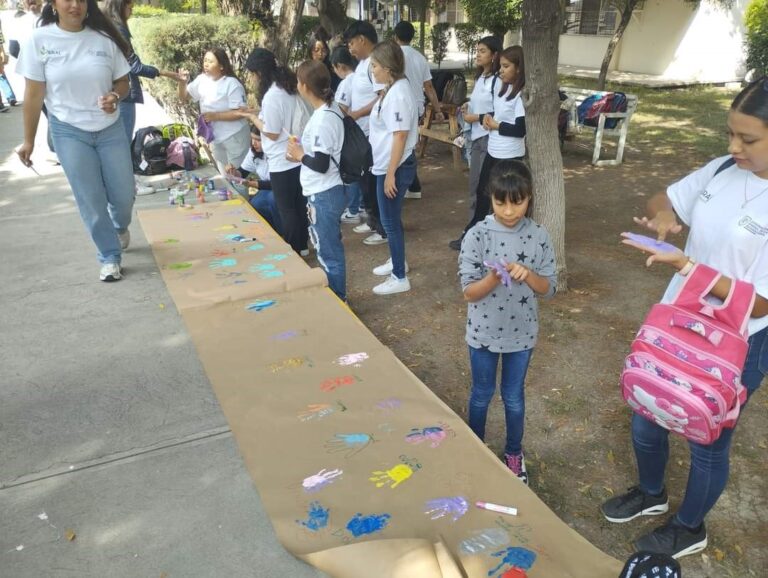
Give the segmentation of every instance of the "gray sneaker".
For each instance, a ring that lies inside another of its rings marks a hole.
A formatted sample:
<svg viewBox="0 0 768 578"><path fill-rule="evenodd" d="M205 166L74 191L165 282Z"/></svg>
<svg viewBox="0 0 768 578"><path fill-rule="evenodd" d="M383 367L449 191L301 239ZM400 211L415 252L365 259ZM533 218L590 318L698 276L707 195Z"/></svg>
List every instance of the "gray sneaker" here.
<svg viewBox="0 0 768 578"><path fill-rule="evenodd" d="M630 487L627 493L613 498L603 503L601 509L604 516L608 521L616 523L624 523L640 516L651 516L660 515L668 511L668 498L666 489L658 496L652 496L644 493L639 486Z"/></svg>

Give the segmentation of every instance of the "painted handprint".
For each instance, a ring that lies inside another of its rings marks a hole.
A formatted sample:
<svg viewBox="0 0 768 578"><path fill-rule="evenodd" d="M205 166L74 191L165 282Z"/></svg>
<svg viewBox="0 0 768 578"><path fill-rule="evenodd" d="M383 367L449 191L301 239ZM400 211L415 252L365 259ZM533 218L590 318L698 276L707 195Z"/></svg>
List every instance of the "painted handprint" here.
<svg viewBox="0 0 768 578"><path fill-rule="evenodd" d="M301 367L305 364L305 358L297 357L292 357L270 364L269 368L273 374L283 370L288 369L293 369Z"/></svg>
<svg viewBox="0 0 768 578"><path fill-rule="evenodd" d="M298 415L299 420L303 422L315 420L320 420L334 413L337 409L340 411L346 411L347 408L340 402L337 402L337 408L328 403L320 404L309 404L306 409L300 412Z"/></svg>
<svg viewBox="0 0 768 578"><path fill-rule="evenodd" d="M246 248L247 251L254 251L263 250L265 247L265 245L261 243L254 243Z"/></svg>
<svg viewBox="0 0 768 578"><path fill-rule="evenodd" d="M274 270L276 269L276 265L269 263L264 263L260 264L256 264L252 265L249 269L250 272L255 273Z"/></svg>
<svg viewBox="0 0 768 578"><path fill-rule="evenodd" d="M305 492L310 493L318 491L336 481L342 476L343 471L339 469L330 470L322 469L316 474L314 474L304 479L302 483Z"/></svg>
<svg viewBox="0 0 768 578"><path fill-rule="evenodd" d="M431 427L419 428L412 428L406 436L405 441L410 444L417 445L428 440L430 443L430 447L436 448L447 438L449 433L455 435L455 432L444 427L438 426L429 426Z"/></svg>
<svg viewBox="0 0 768 578"><path fill-rule="evenodd" d="M487 550L497 548L510 543L510 539L509 534L500 528L487 528L474 531L472 536L462 541L459 546L460 553L467 555L473 555L481 553Z"/></svg>
<svg viewBox="0 0 768 578"><path fill-rule="evenodd" d="M331 392L340 387L353 384L359 379L355 376L349 375L340 376L326 379L320 385L320 389L324 392Z"/></svg>
<svg viewBox="0 0 768 578"><path fill-rule="evenodd" d="M270 307L275 305L278 302L275 300L260 300L246 305L246 310L250 311L259 312Z"/></svg>
<svg viewBox="0 0 768 578"><path fill-rule="evenodd" d="M391 412L396 410L401 407L402 403L399 399L395 398L387 398L376 403L376 408L382 411L387 412Z"/></svg>
<svg viewBox="0 0 768 578"><path fill-rule="evenodd" d="M530 569L536 558L536 554L528 549L517 547L507 547L506 549L493 553L493 557L501 558L500 563L488 572L488 576L493 576L510 566L514 568L520 568L524 570Z"/></svg>
<svg viewBox="0 0 768 578"><path fill-rule="evenodd" d="M434 520L450 515L454 522L463 516L468 511L468 502L463 496L453 496L433 499L426 502L424 513Z"/></svg>
<svg viewBox="0 0 768 578"><path fill-rule="evenodd" d="M266 261L281 261L288 258L290 256L287 254L270 254L264 257L265 262Z"/></svg>
<svg viewBox="0 0 768 578"><path fill-rule="evenodd" d="M329 509L322 507L319 501L313 501L309 506L306 520L296 520L296 522L312 531L317 531L327 526L329 519Z"/></svg>
<svg viewBox="0 0 768 578"><path fill-rule="evenodd" d="M397 465L388 470L377 470L372 472L372 476L368 479L375 483L376 487L389 486L392 490L408 479L413 475L413 470L410 466L403 464L397 464Z"/></svg>
<svg viewBox="0 0 768 578"><path fill-rule="evenodd" d="M237 260L233 258L223 258L219 259L214 259L209 263L209 267L212 269L227 267L233 267L237 265Z"/></svg>
<svg viewBox="0 0 768 578"><path fill-rule="evenodd" d="M375 440L371 435L364 433L352 433L350 434L335 434L333 438L325 442L325 447L328 453L344 453L346 458L350 458L367 447Z"/></svg>
<svg viewBox="0 0 768 578"><path fill-rule="evenodd" d="M284 274L284 272L279 270L274 270L270 271L265 271L260 273L259 276L262 279L268 279L282 277Z"/></svg>
<svg viewBox="0 0 768 578"><path fill-rule="evenodd" d="M370 356L364 352L360 352L358 353L352 353L340 356L335 362L336 364L344 366L352 365L356 367L360 367L363 361L367 360Z"/></svg>
<svg viewBox="0 0 768 578"><path fill-rule="evenodd" d="M363 535L371 534L382 531L387 525L391 516L390 514L375 514L364 516L358 512L354 517L349 520L345 528L356 538Z"/></svg>

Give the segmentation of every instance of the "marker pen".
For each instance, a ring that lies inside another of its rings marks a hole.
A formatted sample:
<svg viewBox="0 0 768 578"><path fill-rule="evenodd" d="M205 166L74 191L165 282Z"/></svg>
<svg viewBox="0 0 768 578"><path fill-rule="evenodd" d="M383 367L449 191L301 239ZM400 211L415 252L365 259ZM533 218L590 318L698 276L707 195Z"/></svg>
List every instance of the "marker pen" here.
<svg viewBox="0 0 768 578"><path fill-rule="evenodd" d="M487 510L499 513L515 516L517 515L517 508L500 505L495 504L481 501L475 502L476 507Z"/></svg>

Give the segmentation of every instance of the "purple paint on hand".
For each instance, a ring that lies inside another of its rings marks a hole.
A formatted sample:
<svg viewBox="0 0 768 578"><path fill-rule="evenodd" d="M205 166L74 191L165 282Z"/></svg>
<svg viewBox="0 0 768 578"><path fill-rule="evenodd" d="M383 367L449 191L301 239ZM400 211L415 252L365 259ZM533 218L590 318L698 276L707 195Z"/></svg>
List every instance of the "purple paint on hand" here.
<svg viewBox="0 0 768 578"><path fill-rule="evenodd" d="M506 268L507 263L503 259L496 261L485 261L483 262L485 266L497 272L501 277L501 281L504 286L509 288L512 284L512 280L510 275Z"/></svg>
<svg viewBox="0 0 768 578"><path fill-rule="evenodd" d="M621 234L623 237L640 245L662 252L672 253L682 251L678 247L666 242L658 240L648 236L627 232Z"/></svg>

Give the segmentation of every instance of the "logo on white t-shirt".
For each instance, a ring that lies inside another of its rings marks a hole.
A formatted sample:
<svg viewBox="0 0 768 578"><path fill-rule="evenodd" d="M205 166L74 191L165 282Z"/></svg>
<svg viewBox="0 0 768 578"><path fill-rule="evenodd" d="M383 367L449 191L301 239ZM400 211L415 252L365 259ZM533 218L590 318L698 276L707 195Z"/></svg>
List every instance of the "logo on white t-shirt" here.
<svg viewBox="0 0 768 578"><path fill-rule="evenodd" d="M710 193L705 189L700 195L700 197L701 201L706 203L707 202L712 199L712 194Z"/></svg>
<svg viewBox="0 0 768 578"><path fill-rule="evenodd" d="M403 120L400 115L400 112L396 111L395 112L395 118L396 122L402 122Z"/></svg>
<svg viewBox="0 0 768 578"><path fill-rule="evenodd" d="M86 52L89 56L93 56L105 58L109 58L109 54L106 51L88 49Z"/></svg>
<svg viewBox="0 0 768 578"><path fill-rule="evenodd" d="M738 221L738 225L750 233L758 236L763 237L768 234L768 227L765 227L756 222L755 220L748 216L744 216Z"/></svg>

